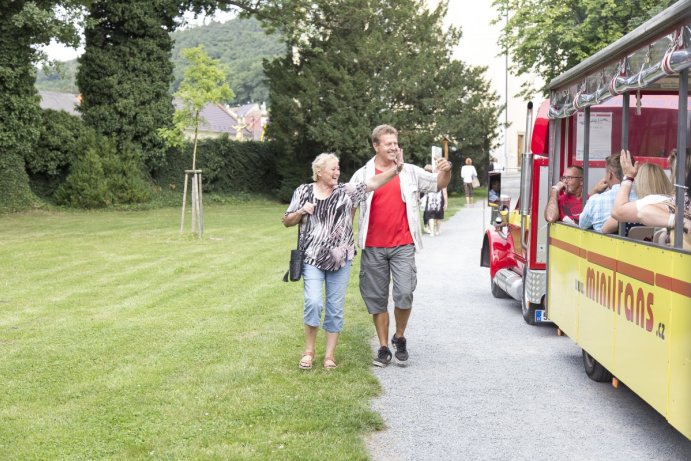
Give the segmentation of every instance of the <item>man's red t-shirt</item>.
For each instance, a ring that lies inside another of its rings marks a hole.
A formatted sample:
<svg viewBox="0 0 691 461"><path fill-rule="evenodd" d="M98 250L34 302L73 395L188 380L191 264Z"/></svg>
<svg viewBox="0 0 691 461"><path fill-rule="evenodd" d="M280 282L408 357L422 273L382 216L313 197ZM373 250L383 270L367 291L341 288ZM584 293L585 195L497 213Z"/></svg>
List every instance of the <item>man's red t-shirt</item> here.
<svg viewBox="0 0 691 461"><path fill-rule="evenodd" d="M582 210L582 202L581 197L577 197L571 194L561 193L558 197L559 220L563 222L565 215L572 219L577 224Z"/></svg>
<svg viewBox="0 0 691 461"><path fill-rule="evenodd" d="M396 176L386 184L375 191L373 195L370 208L368 230L365 246L372 247L390 248L414 243L408 224L406 209L406 205L401 199L400 177ZM383 172L375 168L375 175Z"/></svg>

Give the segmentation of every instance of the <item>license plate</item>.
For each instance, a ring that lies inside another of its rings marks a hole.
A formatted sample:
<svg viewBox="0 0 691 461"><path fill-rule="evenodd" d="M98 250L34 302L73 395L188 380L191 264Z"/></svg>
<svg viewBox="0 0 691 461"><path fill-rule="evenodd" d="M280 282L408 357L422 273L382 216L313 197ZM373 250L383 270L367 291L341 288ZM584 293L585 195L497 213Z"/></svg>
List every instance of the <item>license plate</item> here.
<svg viewBox="0 0 691 461"><path fill-rule="evenodd" d="M551 322L551 321L547 316L545 310L536 310L535 313L535 318L536 322Z"/></svg>

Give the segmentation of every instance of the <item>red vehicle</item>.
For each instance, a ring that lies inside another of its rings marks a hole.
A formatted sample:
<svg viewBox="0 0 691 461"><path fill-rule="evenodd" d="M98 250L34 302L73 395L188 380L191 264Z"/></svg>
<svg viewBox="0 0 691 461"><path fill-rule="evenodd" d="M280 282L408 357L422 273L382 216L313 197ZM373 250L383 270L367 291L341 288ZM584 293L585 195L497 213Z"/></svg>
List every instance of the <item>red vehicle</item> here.
<svg viewBox="0 0 691 461"><path fill-rule="evenodd" d="M523 157L520 196L513 211L505 209L493 214L493 225L485 233L481 253L481 266L490 268L491 292L496 297L511 297L521 302L524 319L530 324L548 320L544 314L544 299L546 288L546 273L545 275L547 226L541 212L546 204L545 194L541 194L540 190L547 187L547 170L548 166L547 147L548 117L549 101L545 101L539 108L531 136L526 139L526 147L530 146L532 155ZM529 133L532 120L532 103L529 103L526 133ZM506 196L502 196L502 202L506 200Z"/></svg>
<svg viewBox="0 0 691 461"><path fill-rule="evenodd" d="M516 208L494 213L492 225L485 233L481 253L481 266L490 268L491 292L496 297L511 297L521 302L523 316L526 322L532 325L549 320L545 314L545 299L547 280L548 225L543 215L549 194L548 172L549 168L549 101L544 101L538 109L534 125L532 121L532 102L528 107L526 133L532 134L526 138L525 154L522 159L520 197L510 197ZM676 95L647 95L635 104L646 106L643 112L632 106L629 110L631 115L628 143L631 153L646 152L646 156L637 156L640 161L657 163L664 168L668 167L667 154L676 144L676 119L678 100ZM604 171L604 158L614 152L618 152L621 145L622 100L620 95L598 105L590 122L595 140L591 139L591 149L588 178L584 181L584 201L588 190L601 178ZM569 165L583 166L582 153L582 137L571 136L570 145L562 145L562 150L567 153L554 168L561 174ZM578 134L582 120L577 117L572 117L564 128ZM598 143L600 152L593 152L593 142ZM659 151L651 156L652 145Z"/></svg>

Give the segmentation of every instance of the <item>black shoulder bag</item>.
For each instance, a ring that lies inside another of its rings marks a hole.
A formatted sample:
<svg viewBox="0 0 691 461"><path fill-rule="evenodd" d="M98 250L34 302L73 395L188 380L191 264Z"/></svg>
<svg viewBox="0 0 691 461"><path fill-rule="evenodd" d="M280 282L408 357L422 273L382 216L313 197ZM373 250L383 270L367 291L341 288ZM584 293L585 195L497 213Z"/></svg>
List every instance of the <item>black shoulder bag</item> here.
<svg viewBox="0 0 691 461"><path fill-rule="evenodd" d="M283 282L293 281L297 281L301 280L304 252L301 247L301 236L302 220L298 224L298 232L297 247L295 250L291 250L290 255L289 270L285 274L283 278Z"/></svg>

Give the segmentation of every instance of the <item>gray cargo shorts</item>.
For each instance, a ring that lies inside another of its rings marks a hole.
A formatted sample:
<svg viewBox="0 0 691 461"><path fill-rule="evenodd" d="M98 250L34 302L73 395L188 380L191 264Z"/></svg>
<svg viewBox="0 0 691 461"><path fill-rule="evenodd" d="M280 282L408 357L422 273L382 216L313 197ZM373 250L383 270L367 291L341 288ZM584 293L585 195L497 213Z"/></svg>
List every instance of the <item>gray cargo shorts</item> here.
<svg viewBox="0 0 691 461"><path fill-rule="evenodd" d="M411 244L390 248L365 248L362 252L360 270L360 292L369 313L374 314L386 312L388 307L390 279L393 279L393 287L392 291L394 306L403 309L411 309L413 300L413 295L417 282L417 273L415 263L415 246Z"/></svg>

